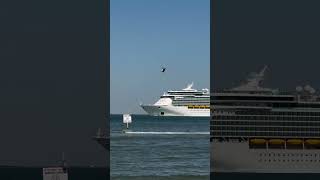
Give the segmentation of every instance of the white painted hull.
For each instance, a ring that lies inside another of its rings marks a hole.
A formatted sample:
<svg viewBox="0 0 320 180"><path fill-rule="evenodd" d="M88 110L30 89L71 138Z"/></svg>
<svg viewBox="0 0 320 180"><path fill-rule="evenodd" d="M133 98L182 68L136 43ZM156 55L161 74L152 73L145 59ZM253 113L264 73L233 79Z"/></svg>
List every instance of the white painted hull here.
<svg viewBox="0 0 320 180"><path fill-rule="evenodd" d="M248 142L211 142L211 172L230 172L253 173L320 173L320 149L307 149L303 150L291 149L249 149Z"/></svg>
<svg viewBox="0 0 320 180"><path fill-rule="evenodd" d="M160 106L154 105L141 105L141 106L149 115L156 116L181 116L200 117L209 117L210 115L210 109L188 109L188 107L181 106L181 107L174 106L170 105L164 105Z"/></svg>

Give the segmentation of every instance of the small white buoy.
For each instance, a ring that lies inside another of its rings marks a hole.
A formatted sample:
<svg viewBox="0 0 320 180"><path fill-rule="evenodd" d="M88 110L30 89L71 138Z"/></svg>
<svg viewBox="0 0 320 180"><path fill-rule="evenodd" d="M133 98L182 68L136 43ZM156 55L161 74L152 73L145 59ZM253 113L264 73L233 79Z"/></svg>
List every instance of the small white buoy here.
<svg viewBox="0 0 320 180"><path fill-rule="evenodd" d="M129 123L132 123L132 118L130 114L123 114L123 123L126 123L126 127L128 130L129 126Z"/></svg>

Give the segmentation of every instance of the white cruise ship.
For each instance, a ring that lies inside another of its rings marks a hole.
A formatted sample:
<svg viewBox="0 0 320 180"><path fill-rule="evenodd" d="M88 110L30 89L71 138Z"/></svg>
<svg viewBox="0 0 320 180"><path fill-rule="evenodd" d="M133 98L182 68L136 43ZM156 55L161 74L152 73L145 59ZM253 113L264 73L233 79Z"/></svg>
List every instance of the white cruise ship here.
<svg viewBox="0 0 320 180"><path fill-rule="evenodd" d="M208 89L203 89L199 91L195 89L192 89L193 83L191 83L185 88L181 90L170 90L162 95L156 103L152 105L145 105L141 104L140 106L150 115L155 116L181 116L206 117L210 117L210 95Z"/></svg>
<svg viewBox="0 0 320 180"><path fill-rule="evenodd" d="M213 110L210 125L211 159L211 172L215 173L224 172L265 173L320 173L320 97L311 86L298 86L294 92L281 92L276 90L260 87L266 67L260 73L247 80L247 83L235 88L212 92L211 103Z"/></svg>

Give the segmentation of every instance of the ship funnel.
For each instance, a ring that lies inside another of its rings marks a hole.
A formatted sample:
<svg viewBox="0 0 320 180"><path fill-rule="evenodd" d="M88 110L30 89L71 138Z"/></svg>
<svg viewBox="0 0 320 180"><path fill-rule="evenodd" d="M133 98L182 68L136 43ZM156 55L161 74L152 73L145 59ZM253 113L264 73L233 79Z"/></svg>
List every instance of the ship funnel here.
<svg viewBox="0 0 320 180"><path fill-rule="evenodd" d="M193 85L193 81L192 83L187 85L187 87L182 90L194 90L192 89Z"/></svg>

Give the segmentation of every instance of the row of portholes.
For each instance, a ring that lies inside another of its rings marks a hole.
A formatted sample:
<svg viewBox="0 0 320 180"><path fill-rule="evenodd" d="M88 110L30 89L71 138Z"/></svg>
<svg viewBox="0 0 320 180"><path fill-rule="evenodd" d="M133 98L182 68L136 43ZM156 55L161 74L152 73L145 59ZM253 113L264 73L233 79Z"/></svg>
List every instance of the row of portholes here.
<svg viewBox="0 0 320 180"><path fill-rule="evenodd" d="M320 162L320 158L319 160L309 159L311 160L307 159L299 159L301 160L297 159L272 159L274 160L270 159L260 159L257 161L262 162Z"/></svg>
<svg viewBox="0 0 320 180"><path fill-rule="evenodd" d="M308 157L320 157L320 155L316 154L310 154L312 153L305 154L301 154L287 153L288 154L280 153L261 153L259 154L260 158L262 156L266 157L267 156L272 157L270 156L287 157L305 157L303 156Z"/></svg>

